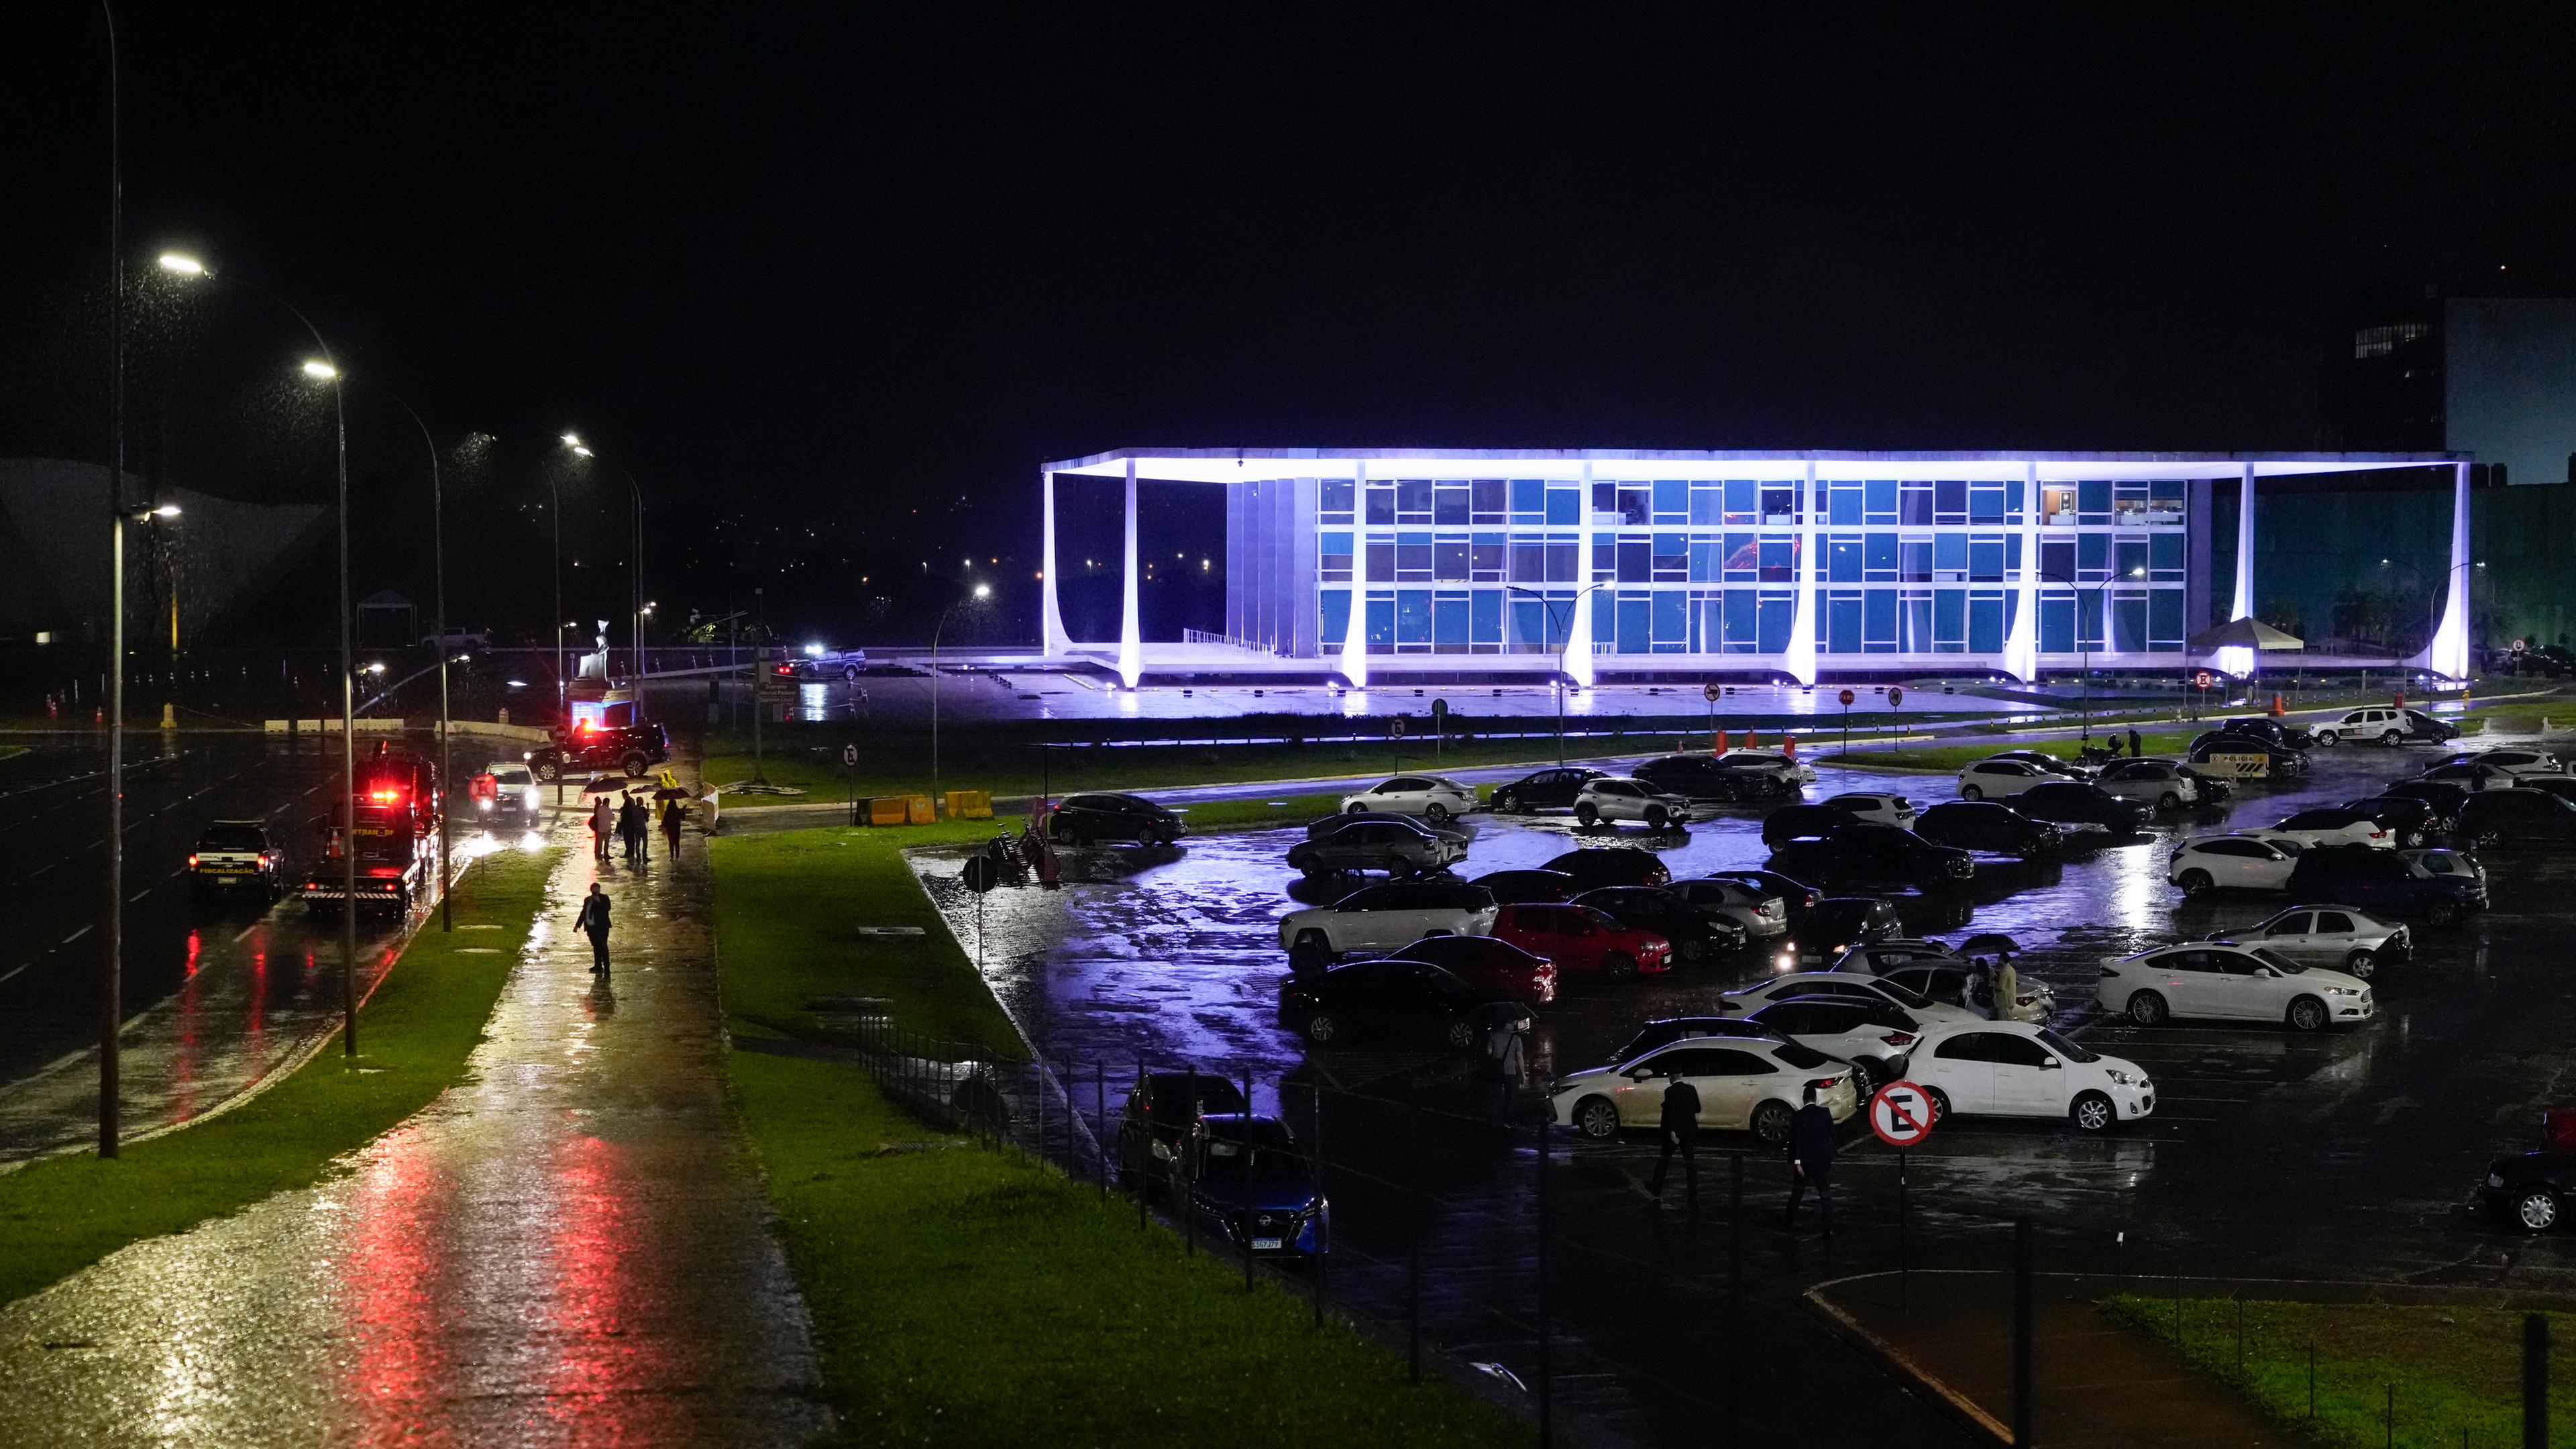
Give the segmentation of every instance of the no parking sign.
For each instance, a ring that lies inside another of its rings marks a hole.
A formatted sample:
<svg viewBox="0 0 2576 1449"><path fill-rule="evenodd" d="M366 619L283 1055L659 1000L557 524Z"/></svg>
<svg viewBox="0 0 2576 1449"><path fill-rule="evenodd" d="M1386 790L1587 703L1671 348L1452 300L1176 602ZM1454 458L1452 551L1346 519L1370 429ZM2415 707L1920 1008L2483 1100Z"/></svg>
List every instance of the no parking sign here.
<svg viewBox="0 0 2576 1449"><path fill-rule="evenodd" d="M1935 1120L1929 1093L1911 1081L1896 1081L1883 1086L1870 1101L1870 1125L1874 1133L1890 1147L1901 1149L1919 1146L1927 1139Z"/></svg>

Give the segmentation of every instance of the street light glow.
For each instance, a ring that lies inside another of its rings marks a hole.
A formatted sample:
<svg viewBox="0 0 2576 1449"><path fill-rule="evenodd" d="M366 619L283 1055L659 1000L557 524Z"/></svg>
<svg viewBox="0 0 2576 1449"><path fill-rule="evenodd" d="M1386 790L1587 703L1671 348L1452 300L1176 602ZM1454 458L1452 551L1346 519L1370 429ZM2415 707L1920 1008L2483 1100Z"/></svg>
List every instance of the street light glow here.
<svg viewBox="0 0 2576 1449"><path fill-rule="evenodd" d="M193 277L204 275L207 269L199 260L181 253L162 253L158 259L158 265L163 269L178 275Z"/></svg>
<svg viewBox="0 0 2576 1449"><path fill-rule="evenodd" d="M980 600L989 598L991 594L990 584L978 583L975 587L973 593L975 598Z"/></svg>
<svg viewBox="0 0 2576 1449"><path fill-rule="evenodd" d="M329 362L317 359L305 361L302 365L302 371L306 376L319 380L336 380L340 375L337 369Z"/></svg>
<svg viewBox="0 0 2576 1449"><path fill-rule="evenodd" d="M165 518L178 517L182 509L176 504L164 504L150 510L150 516Z"/></svg>
<svg viewBox="0 0 2576 1449"><path fill-rule="evenodd" d="M577 433L567 432L561 435L561 441L566 448L578 450L583 446L582 441Z"/></svg>
<svg viewBox="0 0 2576 1449"><path fill-rule="evenodd" d="M577 456L587 458L594 456L593 451L586 446L576 444L570 450Z"/></svg>
<svg viewBox="0 0 2576 1449"><path fill-rule="evenodd" d="M380 675L386 672L387 666L381 661L375 661L365 666L365 672L376 675Z"/></svg>

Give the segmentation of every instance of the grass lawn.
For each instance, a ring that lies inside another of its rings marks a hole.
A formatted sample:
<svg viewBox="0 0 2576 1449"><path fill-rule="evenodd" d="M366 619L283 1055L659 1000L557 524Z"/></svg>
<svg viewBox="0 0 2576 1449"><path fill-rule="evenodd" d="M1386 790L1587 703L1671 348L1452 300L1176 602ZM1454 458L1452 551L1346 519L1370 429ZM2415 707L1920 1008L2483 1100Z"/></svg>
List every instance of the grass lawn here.
<svg viewBox="0 0 2576 1449"><path fill-rule="evenodd" d="M128 1147L115 1161L80 1155L48 1159L0 1177L0 1303L31 1293L138 1239L170 1233L321 1177L336 1157L375 1138L424 1106L458 1077L529 934L556 852L496 854L479 861L458 885L454 910L458 923L498 924L500 931L444 934L432 927L417 935L362 1009L360 1070L351 1069L335 1043L255 1100L200 1125ZM459 954L459 945L500 948L497 954Z"/></svg>
<svg viewBox="0 0 2576 1449"><path fill-rule="evenodd" d="M2519 1443L2522 1312L2466 1307L2244 1301L2244 1372L2237 1371L2237 1302L2219 1299L2169 1299L2122 1295L2106 1301L2103 1311L2116 1321L2181 1348L2193 1365L2224 1380L2285 1424L2308 1425L2311 1345L2314 1353L2315 1422L2309 1436L2323 1443L2373 1449L2389 1444L2445 1449L2463 1442L2489 1446ZM2576 1389L2562 1372L2553 1377L2551 1420L2564 1426L2576 1412ZM2552 1342L2564 1345L2572 1318L2552 1314ZM2388 1420L2391 1384L2394 1388L2394 1440Z"/></svg>
<svg viewBox="0 0 2576 1449"><path fill-rule="evenodd" d="M28 746L0 744L0 762L29 752Z"/></svg>

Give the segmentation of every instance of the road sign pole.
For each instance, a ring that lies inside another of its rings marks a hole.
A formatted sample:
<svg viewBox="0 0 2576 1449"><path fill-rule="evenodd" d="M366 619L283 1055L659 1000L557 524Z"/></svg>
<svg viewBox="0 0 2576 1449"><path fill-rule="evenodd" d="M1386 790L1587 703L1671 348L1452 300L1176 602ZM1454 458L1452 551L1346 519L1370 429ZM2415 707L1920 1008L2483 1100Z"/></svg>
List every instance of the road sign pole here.
<svg viewBox="0 0 2576 1449"><path fill-rule="evenodd" d="M1898 1171L1899 1205L1900 1311L1910 1312L1910 1269L1909 1236L1910 1203L1908 1191L1907 1152L1900 1150L1896 1154Z"/></svg>

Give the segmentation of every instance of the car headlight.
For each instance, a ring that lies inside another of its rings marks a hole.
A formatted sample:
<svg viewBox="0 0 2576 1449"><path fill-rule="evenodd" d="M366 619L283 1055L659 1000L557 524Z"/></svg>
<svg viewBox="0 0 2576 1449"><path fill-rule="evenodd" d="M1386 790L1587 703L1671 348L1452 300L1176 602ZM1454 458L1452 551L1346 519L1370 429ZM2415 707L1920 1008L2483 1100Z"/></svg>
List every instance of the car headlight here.
<svg viewBox="0 0 2576 1449"><path fill-rule="evenodd" d="M2364 993L2360 989L2345 987L2328 986L2326 990L2328 994L2335 996L2350 997L2360 996Z"/></svg>
<svg viewBox="0 0 2576 1449"><path fill-rule="evenodd" d="M2486 1185L2492 1187L2504 1187L2504 1177L2499 1173L2491 1172L2486 1179Z"/></svg>
<svg viewBox="0 0 2576 1449"><path fill-rule="evenodd" d="M2114 1085L2127 1086L2134 1084L2132 1074L2122 1069L2106 1069L2106 1076Z"/></svg>

